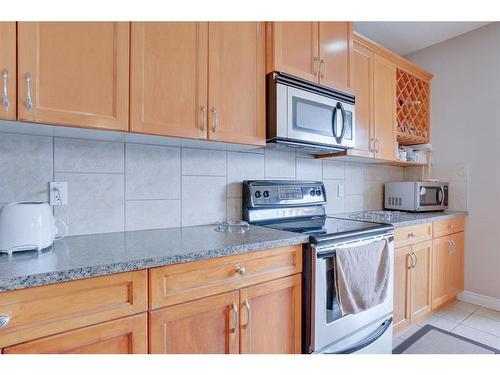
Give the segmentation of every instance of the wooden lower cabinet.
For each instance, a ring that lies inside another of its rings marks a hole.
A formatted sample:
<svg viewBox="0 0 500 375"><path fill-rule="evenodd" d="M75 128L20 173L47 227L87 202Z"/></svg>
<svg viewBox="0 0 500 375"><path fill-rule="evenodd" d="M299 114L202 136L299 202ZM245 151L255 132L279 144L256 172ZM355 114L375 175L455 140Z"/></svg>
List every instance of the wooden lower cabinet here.
<svg viewBox="0 0 500 375"><path fill-rule="evenodd" d="M434 267L433 271L432 298L432 308L435 309L440 307L456 297L464 288L464 232L460 232L454 234L434 239L433 248L433 261Z"/></svg>
<svg viewBox="0 0 500 375"><path fill-rule="evenodd" d="M46 353L61 354L146 354L148 350L147 335L147 313L143 313L139 315L123 318L79 329L48 337L27 342L2 349L4 354L42 354Z"/></svg>
<svg viewBox="0 0 500 375"><path fill-rule="evenodd" d="M411 261L410 256L411 250L411 246L400 248L395 250L394 261L394 302L393 315L394 329L397 330L410 324L410 295L411 291L410 278L410 267Z"/></svg>
<svg viewBox="0 0 500 375"><path fill-rule="evenodd" d="M242 289L240 296L240 353L245 354L301 354L301 276L300 274Z"/></svg>
<svg viewBox="0 0 500 375"><path fill-rule="evenodd" d="M236 291L199 299L150 312L150 354L234 354L238 353L249 354L263 353L268 354L292 354L301 352L301 275L297 274L292 276L259 284Z"/></svg>
<svg viewBox="0 0 500 375"><path fill-rule="evenodd" d="M414 259L413 267L411 270L411 296L410 301L411 321L416 321L428 315L431 311L431 277L432 245L432 241L426 241L411 246Z"/></svg>
<svg viewBox="0 0 500 375"><path fill-rule="evenodd" d="M239 352L238 308L239 300L239 292L235 291L201 299L169 307L151 312L149 320L150 326L150 353L157 354L231 354Z"/></svg>
<svg viewBox="0 0 500 375"><path fill-rule="evenodd" d="M464 290L464 217L459 217L448 220L399 228L395 229L394 282L394 306L393 310L394 332L398 332L409 325L427 317L434 311L442 308L456 298L459 293Z"/></svg>
<svg viewBox="0 0 500 375"><path fill-rule="evenodd" d="M431 299L432 241L425 241L412 245L395 249L394 268L394 309L393 307L394 330L399 331L411 323L424 318L431 313Z"/></svg>

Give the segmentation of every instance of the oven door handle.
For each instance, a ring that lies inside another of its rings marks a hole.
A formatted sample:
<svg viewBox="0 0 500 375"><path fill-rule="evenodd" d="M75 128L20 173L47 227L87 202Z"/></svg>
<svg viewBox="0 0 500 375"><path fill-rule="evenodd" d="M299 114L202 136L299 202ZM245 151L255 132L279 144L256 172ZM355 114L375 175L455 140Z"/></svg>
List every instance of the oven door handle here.
<svg viewBox="0 0 500 375"><path fill-rule="evenodd" d="M370 335L354 345L342 350L330 352L326 351L321 354L350 354L358 351L366 347L374 342L380 338L387 330L392 325L393 318L391 317L386 320Z"/></svg>

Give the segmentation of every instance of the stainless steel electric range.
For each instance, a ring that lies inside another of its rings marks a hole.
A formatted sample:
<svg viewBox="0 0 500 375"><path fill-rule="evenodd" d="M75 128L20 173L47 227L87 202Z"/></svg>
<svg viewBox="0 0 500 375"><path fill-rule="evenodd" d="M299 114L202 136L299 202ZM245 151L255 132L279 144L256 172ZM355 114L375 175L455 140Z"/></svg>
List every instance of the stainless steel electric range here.
<svg viewBox="0 0 500 375"><path fill-rule="evenodd" d="M254 225L260 225L282 230L309 234L310 240L303 250L302 317L302 347L304 353L345 354L354 353L391 353L392 348L393 274L392 266L394 250L393 227L387 224L357 221L328 217L325 212L326 192L323 183L310 181L261 181L243 181L243 219ZM338 248L352 248L354 252L359 246L386 238L389 245L390 262L389 277L389 289L385 301L369 309L356 314L342 315L335 287L335 253Z"/></svg>

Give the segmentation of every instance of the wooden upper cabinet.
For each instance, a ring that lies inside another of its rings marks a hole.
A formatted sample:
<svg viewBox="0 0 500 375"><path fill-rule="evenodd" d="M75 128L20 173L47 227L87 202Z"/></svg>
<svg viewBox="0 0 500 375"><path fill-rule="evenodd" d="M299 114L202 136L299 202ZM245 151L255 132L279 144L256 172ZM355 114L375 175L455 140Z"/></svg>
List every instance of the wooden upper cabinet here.
<svg viewBox="0 0 500 375"><path fill-rule="evenodd" d="M129 75L129 22L18 22L18 110L19 120L81 127L128 131Z"/></svg>
<svg viewBox="0 0 500 375"><path fill-rule="evenodd" d="M431 311L431 281L432 277L431 273L432 253L432 241L426 241L412 245L412 250L414 261L411 278L411 321L416 321L428 315Z"/></svg>
<svg viewBox="0 0 500 375"><path fill-rule="evenodd" d="M353 46L353 63L352 86L355 92L356 104L355 129L356 129L356 144L354 150L349 150L349 154L355 156L370 157L374 157L373 146L374 131L373 124L373 51L358 42L354 41Z"/></svg>
<svg viewBox="0 0 500 375"><path fill-rule="evenodd" d="M168 354L234 354L239 352L238 307L239 295L237 291L204 298L154 311L150 313L150 353L157 354L163 353Z"/></svg>
<svg viewBox="0 0 500 375"><path fill-rule="evenodd" d="M207 139L207 92L208 44L208 22L132 22L131 27L130 130L133 132L190 138Z"/></svg>
<svg viewBox="0 0 500 375"><path fill-rule="evenodd" d="M240 291L240 351L244 354L301 354L301 275L298 274L284 278L245 288Z"/></svg>
<svg viewBox="0 0 500 375"><path fill-rule="evenodd" d="M16 22L0 22L0 106L0 119L11 120L15 120L17 115L16 111L17 105L16 86Z"/></svg>
<svg viewBox="0 0 500 375"><path fill-rule="evenodd" d="M208 97L209 103L209 139L224 142L260 145L265 145L265 22L215 22L209 24L209 73L208 77L209 85Z"/></svg>
<svg viewBox="0 0 500 375"><path fill-rule="evenodd" d="M124 318L91 326L36 340L5 348L4 354L43 354L47 353L56 354L147 354L148 350L147 332L148 328L147 321L147 313Z"/></svg>
<svg viewBox="0 0 500 375"><path fill-rule="evenodd" d="M319 22L267 22L267 39L268 55L267 72L276 71L287 73L310 81L318 82L319 66Z"/></svg>
<svg viewBox="0 0 500 375"><path fill-rule="evenodd" d="M351 87L351 71L353 44L352 37L352 22L319 22L319 53L320 63L319 82L323 85L329 86L341 90L349 90Z"/></svg>
<svg viewBox="0 0 500 375"><path fill-rule="evenodd" d="M395 133L396 111L396 65L388 59L376 53L374 55L374 115L375 137L375 146L376 156L378 159L391 160L395 160Z"/></svg>
<svg viewBox="0 0 500 375"><path fill-rule="evenodd" d="M400 248L395 250L394 261L394 295L393 304L394 306L393 311L394 329L399 330L409 325L410 323L410 294L411 296L410 282L411 246Z"/></svg>

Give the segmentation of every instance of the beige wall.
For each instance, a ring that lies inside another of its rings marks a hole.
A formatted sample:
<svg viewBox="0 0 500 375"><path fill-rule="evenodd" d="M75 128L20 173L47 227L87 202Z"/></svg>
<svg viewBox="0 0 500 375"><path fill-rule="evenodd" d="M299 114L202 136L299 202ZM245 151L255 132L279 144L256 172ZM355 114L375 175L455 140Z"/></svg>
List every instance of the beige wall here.
<svg viewBox="0 0 500 375"><path fill-rule="evenodd" d="M434 150L434 161L441 171L461 170L460 178L467 183L460 193L469 213L466 227L465 290L500 299L500 47L500 23L497 22L412 54L408 57L434 74L432 82L431 117L431 138ZM451 187L450 194L455 194Z"/></svg>

